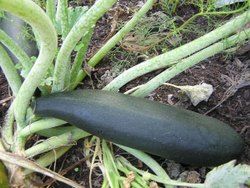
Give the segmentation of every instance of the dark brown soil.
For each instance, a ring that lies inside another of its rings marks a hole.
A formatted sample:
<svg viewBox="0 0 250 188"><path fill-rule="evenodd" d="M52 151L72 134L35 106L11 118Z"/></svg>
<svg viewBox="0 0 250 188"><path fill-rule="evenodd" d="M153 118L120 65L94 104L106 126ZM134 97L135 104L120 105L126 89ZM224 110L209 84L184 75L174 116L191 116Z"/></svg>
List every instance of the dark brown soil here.
<svg viewBox="0 0 250 188"><path fill-rule="evenodd" d="M166 86L162 86L152 93L149 97L154 100L167 104L176 105L204 114L218 104L225 96L226 91L232 86L231 80L235 80L237 86L237 81L241 74L248 68L250 68L250 46L249 44L233 53L217 55L204 61L198 65L177 76L169 82L178 85L195 85L204 82L213 85L214 91L208 102L202 102L194 108L186 96L176 89ZM208 115L216 118L232 126L242 137L246 141L245 149L238 161L242 163L250 164L250 85L239 89L220 105L208 114ZM164 167L172 178L177 179L181 177L193 183L203 181L208 170L205 168L192 168L175 163L161 158L155 157L160 164ZM108 13L98 22L98 26L95 32L88 55L90 58L97 49L101 47L108 37L112 27L112 19L118 7L114 7L113 10ZM107 70L110 70L112 65L108 56L106 57L100 65L92 73L91 79L87 77L84 81L84 88L90 88L101 89L104 85L101 78ZM76 147L75 146L63 157L57 161L57 169L64 169L72 165L84 157L83 150L84 145L81 139ZM76 181L89 188L88 180L89 170L85 161L67 173L66 177ZM127 12L120 13L116 19L127 20L138 1L133 1L121 0L119 7L129 7ZM122 88L122 92L143 83L159 73L161 70L143 76L133 81ZM0 101L9 97L9 92L7 83L1 71L0 73ZM195 7L184 7L179 8L177 14L186 20L192 16L197 11ZM102 176L93 175L93 187L101 187ZM9 102L0 104L0 122L2 121ZM140 166L140 162L131 156L125 154L131 162ZM205 20L199 19L198 22L201 27L206 27ZM67 187L59 183L54 183L52 187ZM192 35L186 35L187 40L191 40L196 37ZM115 149L115 153L124 153L119 149ZM82 1L79 1L79 5L82 5ZM154 8L159 9L159 7Z"/></svg>
<svg viewBox="0 0 250 188"><path fill-rule="evenodd" d="M6 99L10 96L9 93L8 85L6 80L3 74L1 68L0 70L0 101L3 101L0 104L0 122L2 125L3 118L6 111L9 105L9 102L5 102Z"/></svg>

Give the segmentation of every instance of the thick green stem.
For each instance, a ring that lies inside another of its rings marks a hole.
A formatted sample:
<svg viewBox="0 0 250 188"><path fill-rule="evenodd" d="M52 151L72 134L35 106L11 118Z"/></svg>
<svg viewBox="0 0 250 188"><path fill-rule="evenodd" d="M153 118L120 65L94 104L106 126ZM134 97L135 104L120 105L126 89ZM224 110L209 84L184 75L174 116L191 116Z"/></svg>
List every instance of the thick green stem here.
<svg viewBox="0 0 250 188"><path fill-rule="evenodd" d="M72 146L64 146L66 147L61 147L51 151L43 155L36 160L36 163L43 167L46 167L53 163L59 158L67 152L71 147ZM33 172L33 171L29 169L25 169L24 172L25 175L27 175Z"/></svg>
<svg viewBox="0 0 250 188"><path fill-rule="evenodd" d="M153 91L158 87L160 86L182 72L204 60L218 53L222 52L222 51L235 45L238 43L242 42L249 38L250 38L250 29L246 29L248 30L243 31L238 34L232 36L227 39L225 39L208 47L185 59L181 60L175 65L174 65L158 75L148 82L140 87L132 94L133 96L144 97L151 93Z"/></svg>
<svg viewBox="0 0 250 188"><path fill-rule="evenodd" d="M37 132L37 134L42 136L44 137L51 138L49 137L59 136L66 133L71 132L73 130L75 130L75 126L62 126L58 127L55 127L47 129L42 130Z"/></svg>
<svg viewBox="0 0 250 188"><path fill-rule="evenodd" d="M55 10L56 10L55 6L56 4L55 0L47 0L46 5L46 12L49 17L51 20L54 25L55 23Z"/></svg>
<svg viewBox="0 0 250 188"><path fill-rule="evenodd" d="M35 133L39 131L55 127L59 126L66 123L65 121L53 118L45 118L47 119L43 119L35 122L27 126L23 129L20 131L19 136L22 137L27 137L27 136Z"/></svg>
<svg viewBox="0 0 250 188"><path fill-rule="evenodd" d="M76 84L76 79L79 72L81 70L85 55L86 55L91 38L93 34L93 28L90 28L90 32L83 38L79 45L83 45L82 46L77 53L76 57L75 57L73 65L71 70L70 77L70 81L71 87L70 85L70 90L72 90L75 88L71 86L77 85Z"/></svg>
<svg viewBox="0 0 250 188"><path fill-rule="evenodd" d="M12 91L14 96L16 96L20 88L22 83L21 78L18 73L13 62L12 61L5 50L0 43L0 65ZM8 149L10 150L14 140L13 137L13 133L14 113L14 109L13 104L12 104L9 109L5 118L5 120L1 131L4 145L5 145L6 149Z"/></svg>
<svg viewBox="0 0 250 188"><path fill-rule="evenodd" d="M228 22L222 26L199 38L195 40L163 54L155 57L139 64L125 71L120 75L116 78L103 89L117 91L121 87L130 81L138 77L155 70L169 66L175 64L179 60L198 51L227 36L242 28L245 24L249 22L250 18L250 9L244 13Z"/></svg>
<svg viewBox="0 0 250 188"><path fill-rule="evenodd" d="M26 150L25 151L25 155L28 157L32 157L39 154L58 148L62 146L67 146L72 145L72 143L76 140L89 136L90 134L83 131L80 129L76 128L70 132L64 134L59 136L52 137L39 144L36 145Z"/></svg>
<svg viewBox="0 0 250 188"><path fill-rule="evenodd" d="M62 38L65 39L68 34L69 30L68 15L68 0L58 0L58 6L59 16L59 20L61 24L62 34Z"/></svg>
<svg viewBox="0 0 250 188"><path fill-rule="evenodd" d="M55 17L55 21L58 23L60 23L60 15L61 11L60 13L61 7L60 8L61 4L60 5L59 0L57 0L56 13Z"/></svg>
<svg viewBox="0 0 250 188"><path fill-rule="evenodd" d="M14 137L13 131L14 127L14 112L13 105L11 105L7 112L6 116L5 117L4 122L2 126L1 133L2 141L6 150L9 151L11 150L14 142Z"/></svg>
<svg viewBox="0 0 250 188"><path fill-rule="evenodd" d="M57 46L57 36L54 28L51 21L40 7L30 0L0 0L0 8L13 14L17 16L25 21L31 25L33 29L37 32L40 38L41 46L40 52L38 57L33 67L22 85L14 102L14 112L18 127L18 129L25 126L25 119L26 111L28 107L30 100L35 90L40 84L48 69L54 58L56 52Z"/></svg>
<svg viewBox="0 0 250 188"><path fill-rule="evenodd" d="M71 30L67 36L61 47L57 57L56 62L54 76L54 81L52 91L55 92L61 91L66 88L65 84L65 80L68 74L69 64L69 59L71 54L75 47L82 37L86 37L89 32L90 32L90 28L93 28L98 19L118 0L98 0L78 21Z"/></svg>
<svg viewBox="0 0 250 188"><path fill-rule="evenodd" d="M29 72L33 65L30 58L29 57L24 50L17 45L4 31L0 29L0 42L2 42L17 58L21 64L24 68L25 69Z"/></svg>
<svg viewBox="0 0 250 188"><path fill-rule="evenodd" d="M108 41L93 57L89 60L88 65L93 67L100 62L107 53L119 42L130 32L144 15L151 9L153 5L155 0L147 0L147 1L140 10L136 13L135 14L129 22L127 22L125 26L120 30L110 39ZM78 75L77 82L76 82L74 87L76 87L79 82L86 76L86 72L85 72L82 70L81 70Z"/></svg>
<svg viewBox="0 0 250 188"><path fill-rule="evenodd" d="M21 78L18 73L13 62L12 61L9 56L5 49L3 48L1 44L0 45L0 67L1 67L6 78L8 82L9 86L10 86L14 96L16 96L20 87L21 87L22 81L21 83Z"/></svg>

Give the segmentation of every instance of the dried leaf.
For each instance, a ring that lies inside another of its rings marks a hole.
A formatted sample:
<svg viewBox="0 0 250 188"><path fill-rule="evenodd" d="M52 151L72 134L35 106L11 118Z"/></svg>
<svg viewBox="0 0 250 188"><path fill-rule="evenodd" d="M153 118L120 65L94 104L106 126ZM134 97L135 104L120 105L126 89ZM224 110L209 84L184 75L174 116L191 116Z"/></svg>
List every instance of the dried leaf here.
<svg viewBox="0 0 250 188"><path fill-rule="evenodd" d="M208 101L209 98L213 92L213 86L209 84L203 83L198 85L190 86L189 85L185 86L178 86L171 84L166 83L165 85L172 86L177 88L180 89L186 93L186 94L190 99L193 105L195 106L201 102L202 101Z"/></svg>
<svg viewBox="0 0 250 188"><path fill-rule="evenodd" d="M29 160L25 158L12 153L1 151L0 152L0 159L6 162L20 166L31 170L34 171L38 172L55 179L69 185L73 187L79 188L83 188L84 187L64 177L57 173L43 167L34 162Z"/></svg>

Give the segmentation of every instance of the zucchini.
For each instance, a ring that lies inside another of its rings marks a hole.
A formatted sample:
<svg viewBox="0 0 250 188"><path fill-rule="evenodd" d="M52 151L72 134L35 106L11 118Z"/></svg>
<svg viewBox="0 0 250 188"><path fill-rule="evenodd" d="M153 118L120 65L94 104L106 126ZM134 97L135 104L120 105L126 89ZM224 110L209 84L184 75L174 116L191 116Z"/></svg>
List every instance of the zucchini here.
<svg viewBox="0 0 250 188"><path fill-rule="evenodd" d="M216 119L183 109L167 105L141 98L134 97L122 94L99 90L77 90L72 92L57 93L44 97L38 98L35 103L34 113L43 117L55 117L66 121L92 134L118 144L134 148L159 156L182 163L195 166L212 166L224 163L236 158L242 151L244 143L238 134L228 125Z"/></svg>

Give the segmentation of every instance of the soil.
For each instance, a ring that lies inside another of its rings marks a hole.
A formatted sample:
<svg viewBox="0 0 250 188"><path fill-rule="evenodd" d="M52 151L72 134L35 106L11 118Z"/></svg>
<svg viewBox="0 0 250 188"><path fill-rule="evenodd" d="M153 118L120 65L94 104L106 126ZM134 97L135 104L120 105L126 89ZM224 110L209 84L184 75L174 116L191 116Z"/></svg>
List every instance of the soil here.
<svg viewBox="0 0 250 188"><path fill-rule="evenodd" d="M250 164L250 86L238 88L241 75L247 71L250 67L250 44L246 44L235 52L228 54L219 54L202 62L198 65L188 70L177 76L168 82L177 85L195 85L203 83L211 84L214 88L214 92L207 102L202 102L196 106L193 106L187 97L176 89L168 86L161 86L148 97L152 100L158 101L166 104L175 105L204 114L217 105L221 100L226 99L223 103L207 114L231 125L242 137L246 141L245 149L238 161L240 163ZM138 3L138 1L121 0L119 7L115 7L99 21L88 54L89 58L110 36L113 15L117 8L122 7L129 7L127 11L122 12L116 19L124 21L132 14L132 10ZM172 178L176 179L180 178L192 183L204 181L205 176L209 169L205 168L193 168L175 163L172 161L153 156L159 162ZM112 68L109 57L106 57L95 69L92 73L91 78L86 78L81 87L100 89L107 83L103 83L102 78L106 71ZM56 165L57 169L64 169L74 164L84 157L83 150L83 140L79 140L77 145L73 147L70 151L57 161ZM89 188L88 180L89 170L85 161L74 168L65 175L67 177ZM125 91L145 82L163 70L159 70L143 76L131 82L122 88L121 91ZM0 101L4 100L10 96L8 85L1 69L0 76ZM196 12L196 8L183 6L177 12L185 21ZM117 148L116 147L115 153L123 155L140 168L145 168L141 162ZM0 102L0 122L2 122L10 101ZM93 187L101 187L101 182L102 178L99 174L100 172L96 171L92 178ZM206 27L202 19L198 19L199 27ZM62 187L62 184L55 182L51 187ZM190 35L189 41L195 37ZM233 91L231 85L235 86ZM159 7L154 8L159 10Z"/></svg>

